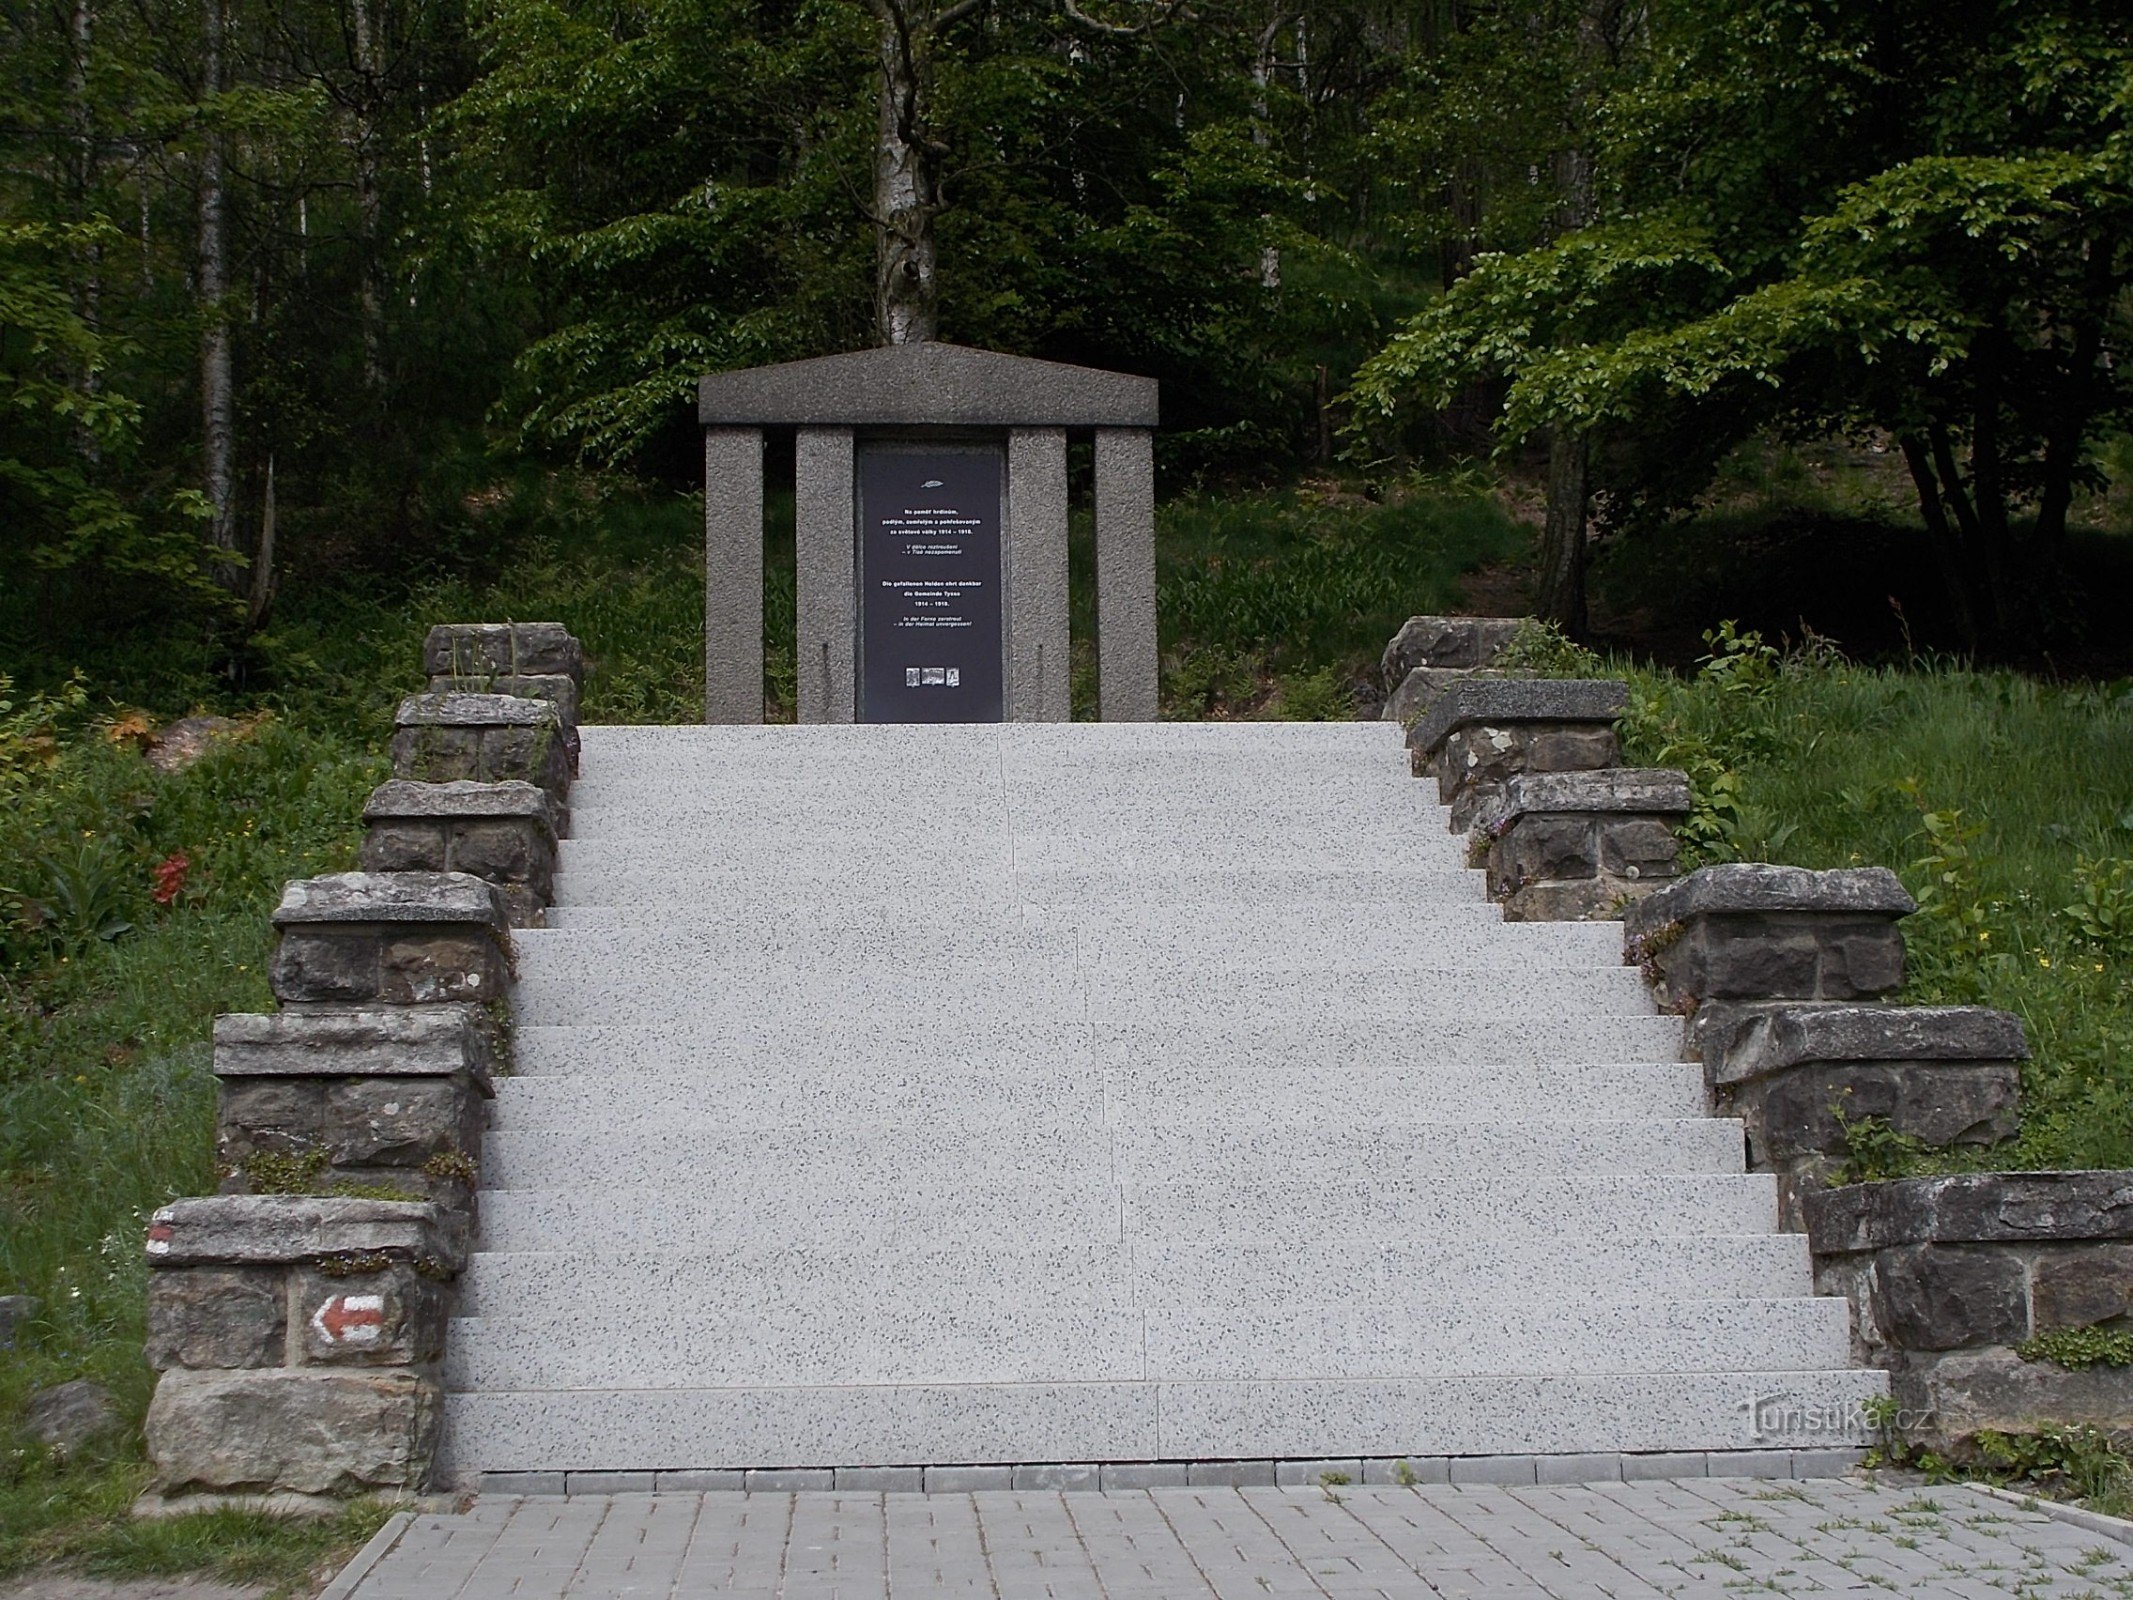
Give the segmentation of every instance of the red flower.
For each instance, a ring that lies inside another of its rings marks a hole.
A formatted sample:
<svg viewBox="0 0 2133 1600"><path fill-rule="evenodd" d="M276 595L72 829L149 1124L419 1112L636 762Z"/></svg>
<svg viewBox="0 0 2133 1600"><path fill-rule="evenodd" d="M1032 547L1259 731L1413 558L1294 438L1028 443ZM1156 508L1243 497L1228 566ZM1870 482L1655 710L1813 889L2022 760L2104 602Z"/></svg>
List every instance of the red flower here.
<svg viewBox="0 0 2133 1600"><path fill-rule="evenodd" d="M184 888L190 868L189 859L183 851L175 851L151 870L154 883L151 897L156 904L167 906L173 903Z"/></svg>

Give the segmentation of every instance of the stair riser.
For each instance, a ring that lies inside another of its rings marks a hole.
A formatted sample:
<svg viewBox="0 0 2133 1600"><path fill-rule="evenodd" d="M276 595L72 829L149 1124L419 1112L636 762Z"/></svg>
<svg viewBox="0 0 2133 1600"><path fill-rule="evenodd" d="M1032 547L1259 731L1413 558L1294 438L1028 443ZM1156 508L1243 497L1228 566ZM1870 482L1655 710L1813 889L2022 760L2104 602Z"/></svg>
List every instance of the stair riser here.
<svg viewBox="0 0 2133 1600"><path fill-rule="evenodd" d="M1214 1015L1233 1023L1290 1023L1313 1029L1342 1021L1498 1018L1507 1026L1532 1015L1584 1011L1633 1016L1653 1005L1639 974L1629 969L1551 969L1528 973L1500 968L1385 970L1248 970L1187 973L1074 972L1041 962L957 971L929 971L924 961L866 967L772 965L711 971L675 956L623 970L562 964L529 950L512 1000L521 1024L635 1022L650 1012L688 1025L717 1025L790 1013L815 1022L861 1027L906 1014L921 993L928 1019L975 1024L1031 1018L1068 1021L1093 1016L1115 1023Z"/></svg>
<svg viewBox="0 0 2133 1600"><path fill-rule="evenodd" d="M1679 1061L1682 1029L1679 1018L1658 1016L1548 1016L1535 1009L1513 1030L1492 1019L1451 1019L1428 1025L1387 1021L1372 1026L1347 1021L1322 1028L1227 1023L1200 1015L1138 1026L1072 1021L934 1022L912 1035L882 1031L856 1035L849 1027L734 1018L721 1025L672 1022L656 1025L525 1025L514 1033L515 1070L524 1075L672 1071L676 1064L704 1063L773 1073L783 1066L900 1075L928 1072L944 1062L1020 1060L1126 1069L1157 1059L1186 1075L1230 1069L1279 1072L1301 1061L1322 1072L1425 1071L1438 1067Z"/></svg>
<svg viewBox="0 0 2133 1600"><path fill-rule="evenodd" d="M1686 1064L1630 1067L1256 1070L1231 1068L1188 1074L1165 1061L1098 1073L1085 1061L1071 1068L1013 1059L969 1070L949 1063L898 1076L876 1067L825 1071L802 1065L745 1074L711 1064L694 1077L629 1076L620 1062L577 1068L599 1077L513 1078L498 1083L490 1126L512 1132L599 1127L657 1137L677 1115L737 1127L820 1126L902 1119L972 1127L1023 1120L1114 1125L1226 1117L1362 1123L1396 1103L1407 1116L1512 1121L1543 1105L1559 1118L1586 1114L1606 1121L1701 1116L1705 1094L1699 1069Z"/></svg>
<svg viewBox="0 0 2133 1600"><path fill-rule="evenodd" d="M1522 1241L1409 1242L1370 1247L1325 1243L1303 1260L1279 1245L1182 1243L1041 1250L980 1247L964 1252L786 1250L739 1253L593 1256L559 1251L477 1255L463 1287L462 1312L496 1321L555 1315L557 1283L567 1282L587 1314L688 1320L734 1314L832 1317L938 1315L984 1319L1039 1311L1134 1307L1171 1313L1248 1312L1253 1323L1283 1307L1343 1304L1385 1321L1452 1304L1554 1309L1635 1300L1732 1300L1807 1296L1812 1289L1804 1241L1793 1235L1765 1234L1734 1238L1625 1239L1609 1243Z"/></svg>
<svg viewBox="0 0 2133 1600"><path fill-rule="evenodd" d="M1065 1381L1282 1379L1304 1370L1321 1377L1453 1377L1465 1372L1590 1375L1625 1372L1825 1371L1844 1364L1850 1333L1842 1302L1801 1300L1686 1305L1654 1302L1598 1307L1568 1316L1529 1308L1493 1314L1450 1302L1428 1306L1421 1326L1395 1328L1367 1313L1320 1306L1267 1314L1242 1327L1231 1316L1194 1312L1058 1309L973 1318L964 1314L854 1315L841 1319L833 1340L809 1317L723 1313L640 1322L568 1320L541 1324L464 1318L452 1324L447 1382L457 1389L759 1387L779 1384L980 1383Z"/></svg>
<svg viewBox="0 0 2133 1600"><path fill-rule="evenodd" d="M638 1137L596 1130L491 1133L484 1139L483 1180L492 1188L547 1188L589 1181L625 1187L666 1184L684 1188L715 1172L752 1173L773 1188L905 1178L913 1185L964 1191L1014 1178L1107 1185L1220 1174L1239 1184L1312 1175L1392 1181L1495 1172L1625 1174L1738 1172L1744 1162L1739 1124L1721 1120L1543 1124L1425 1124L1396 1131L1369 1124L1341 1128L1311 1124L1279 1129L1006 1127L964 1132L950 1139L932 1124L890 1124L867 1129L724 1130L676 1121L654 1148Z"/></svg>
<svg viewBox="0 0 2133 1600"><path fill-rule="evenodd" d="M1447 904L1488 907L1483 873L1455 865L1377 870L1307 871L1285 866L1120 873L1100 870L1039 872L1020 866L1009 879L908 868L899 862L831 863L818 860L710 870L691 866L685 873L672 863L578 871L566 861L558 878L558 901L568 906L624 906L672 917L697 908L782 916L797 910L839 915L845 906L929 906L970 903L1100 909L1220 900L1281 909L1296 903L1430 907Z"/></svg>
<svg viewBox="0 0 2133 1600"><path fill-rule="evenodd" d="M1040 911L1024 926L988 926L946 921L919 925L884 920L880 927L798 926L762 922L726 927L706 923L650 921L599 930L523 929L513 936L521 956L579 966L596 963L635 967L666 959L721 966L779 960L854 967L906 962L914 951L947 966L1046 960L1103 971L1179 972L1305 966L1321 970L1413 969L1419 967L1613 967L1621 964L1621 933L1617 925L1580 923L1541 925L1530 938L1522 924L1411 925L1350 918L1346 923L1286 928L1264 922L1142 928L1114 924L1081 928L1045 924Z"/></svg>
<svg viewBox="0 0 2133 1600"><path fill-rule="evenodd" d="M507 1392L452 1395L447 1402L447 1460L456 1470L617 1470L883 1463L1132 1460L1720 1450L1836 1444L1847 1440L1795 1427L1757 1437L1749 1409L1759 1397L1786 1396L1786 1417L1855 1419L1856 1442L1866 1442L1864 1403L1887 1392L1880 1372L1750 1373L1193 1383L810 1387L751 1390L744 1405L731 1390Z"/></svg>
<svg viewBox="0 0 2133 1600"><path fill-rule="evenodd" d="M482 1196L482 1242L489 1251L651 1251L808 1245L879 1249L982 1248L1009 1237L1031 1247L1139 1240L1261 1242L1303 1251L1357 1238L1437 1238L1472 1231L1498 1240L1633 1239L1774 1232L1776 1222L1775 1181L1767 1174L1442 1180L1409 1186L1370 1185L1346 1177L1323 1183L1281 1181L1245 1188L1218 1179L1199 1185L1166 1183L1123 1192L1012 1181L983 1191L929 1193L894 1178L873 1187L850 1181L826 1191L768 1192L752 1173L705 1174L682 1193L610 1186L488 1192Z"/></svg>

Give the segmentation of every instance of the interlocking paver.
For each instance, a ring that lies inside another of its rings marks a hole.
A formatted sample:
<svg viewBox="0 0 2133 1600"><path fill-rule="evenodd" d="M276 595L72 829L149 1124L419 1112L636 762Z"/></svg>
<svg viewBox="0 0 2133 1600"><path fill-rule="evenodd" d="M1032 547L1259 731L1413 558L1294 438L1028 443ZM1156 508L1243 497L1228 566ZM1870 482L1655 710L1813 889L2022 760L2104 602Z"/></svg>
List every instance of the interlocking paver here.
<svg viewBox="0 0 2133 1600"><path fill-rule="evenodd" d="M1835 1480L1698 1479L1580 1485L1179 1488L1097 1493L1023 1490L917 1495L846 1491L784 1494L677 1493L478 1499L465 1515L412 1517L394 1548L356 1585L352 1600L894 1600L924 1595L1010 1600L1423 1600L1727 1600L1747 1592L1790 1596L1869 1595L1924 1600L2133 1600L2133 1544L1963 1489Z"/></svg>

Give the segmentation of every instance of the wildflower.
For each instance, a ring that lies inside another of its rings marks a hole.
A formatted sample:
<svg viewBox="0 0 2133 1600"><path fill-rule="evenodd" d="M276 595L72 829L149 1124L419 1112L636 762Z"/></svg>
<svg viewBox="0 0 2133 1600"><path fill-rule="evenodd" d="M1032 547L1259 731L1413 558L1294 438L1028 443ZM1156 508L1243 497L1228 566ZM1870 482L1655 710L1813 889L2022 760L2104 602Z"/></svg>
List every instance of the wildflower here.
<svg viewBox="0 0 2133 1600"><path fill-rule="evenodd" d="M174 851L151 870L154 883L151 897L156 904L167 906L172 904L185 887L190 868L190 860L183 851Z"/></svg>
<svg viewBox="0 0 2133 1600"><path fill-rule="evenodd" d="M2038 955L2038 963L2041 968L2049 969L2051 965L2050 957L2043 955Z"/></svg>

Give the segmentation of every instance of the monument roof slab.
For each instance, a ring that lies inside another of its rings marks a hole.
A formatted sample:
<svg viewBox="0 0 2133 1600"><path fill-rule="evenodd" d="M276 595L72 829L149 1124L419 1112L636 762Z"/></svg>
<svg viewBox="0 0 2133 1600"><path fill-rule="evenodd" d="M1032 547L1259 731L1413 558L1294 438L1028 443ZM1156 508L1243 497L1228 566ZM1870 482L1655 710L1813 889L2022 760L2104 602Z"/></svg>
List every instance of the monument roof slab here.
<svg viewBox="0 0 2133 1600"><path fill-rule="evenodd" d="M699 421L706 426L817 426L1156 427L1159 383L1155 379L928 341L706 375L699 384Z"/></svg>

